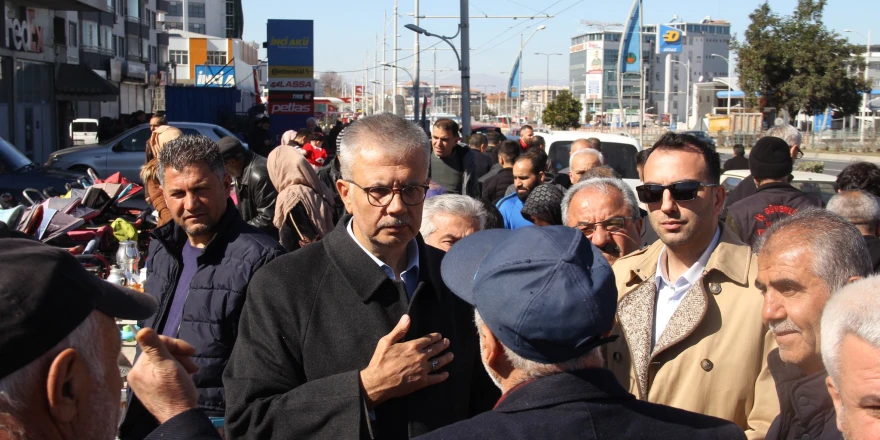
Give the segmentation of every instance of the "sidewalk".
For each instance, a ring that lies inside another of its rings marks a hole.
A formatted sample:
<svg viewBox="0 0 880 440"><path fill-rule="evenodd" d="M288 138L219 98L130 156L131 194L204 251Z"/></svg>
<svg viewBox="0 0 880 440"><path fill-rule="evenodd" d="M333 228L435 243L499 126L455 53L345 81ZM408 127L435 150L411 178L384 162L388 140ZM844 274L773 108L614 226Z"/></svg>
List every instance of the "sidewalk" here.
<svg viewBox="0 0 880 440"><path fill-rule="evenodd" d="M841 162L856 162L861 161L873 163L880 165L880 155L876 154L862 154L844 153L822 152L811 150L805 150L802 160L832 161ZM717 152L721 154L733 155L732 149L728 148L718 148ZM747 150L746 155L748 156L749 150Z"/></svg>

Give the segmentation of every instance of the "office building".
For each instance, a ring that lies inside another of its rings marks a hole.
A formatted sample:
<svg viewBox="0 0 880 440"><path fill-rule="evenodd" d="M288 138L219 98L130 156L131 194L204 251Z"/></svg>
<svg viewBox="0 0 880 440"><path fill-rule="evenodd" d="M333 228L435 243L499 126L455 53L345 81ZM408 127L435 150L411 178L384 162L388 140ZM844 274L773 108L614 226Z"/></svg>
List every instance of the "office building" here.
<svg viewBox="0 0 880 440"><path fill-rule="evenodd" d="M168 10L157 18L165 30L179 30L201 34L213 37L241 39L243 30L243 13L241 0L203 0L193 1L169 0L168 5Z"/></svg>

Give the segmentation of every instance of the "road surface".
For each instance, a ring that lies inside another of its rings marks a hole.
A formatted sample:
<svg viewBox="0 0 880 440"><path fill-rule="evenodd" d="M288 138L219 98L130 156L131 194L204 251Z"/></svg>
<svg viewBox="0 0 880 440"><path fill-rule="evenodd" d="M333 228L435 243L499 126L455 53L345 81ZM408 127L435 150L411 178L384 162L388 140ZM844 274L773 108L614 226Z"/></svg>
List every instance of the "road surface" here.
<svg viewBox="0 0 880 440"><path fill-rule="evenodd" d="M809 159L803 159L796 161L795 167L796 169L798 163L805 160L812 161L824 162L825 166L823 173L828 175L837 176L845 167L851 163L851 161L841 160L831 161L833 160ZM732 158L732 154L720 153L722 166L725 160ZM853 160L858 160L858 157L853 157Z"/></svg>

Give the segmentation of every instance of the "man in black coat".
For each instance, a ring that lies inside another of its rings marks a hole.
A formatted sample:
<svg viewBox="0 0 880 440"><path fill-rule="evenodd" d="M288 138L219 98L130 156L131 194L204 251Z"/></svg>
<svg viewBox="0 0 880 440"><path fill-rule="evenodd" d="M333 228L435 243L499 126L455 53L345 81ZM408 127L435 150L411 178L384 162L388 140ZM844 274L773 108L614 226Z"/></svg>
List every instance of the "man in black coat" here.
<svg viewBox="0 0 880 440"><path fill-rule="evenodd" d="M271 139L268 131L270 126L270 117L263 117L256 121L252 130L247 137L247 142L250 150L259 155L265 158L276 145Z"/></svg>
<svg viewBox="0 0 880 440"><path fill-rule="evenodd" d="M275 205L278 195L277 191L271 181L267 168L267 159L247 150L237 138L229 136L219 140L218 145L227 171L235 180L233 185L238 201L237 206L243 220L249 224L262 230L274 238L278 238L278 231L273 222L275 211Z"/></svg>
<svg viewBox="0 0 880 440"><path fill-rule="evenodd" d="M424 201L428 187L428 141L423 131L402 118L387 113L363 118L346 129L340 152L341 177L336 186L349 212L324 239L278 259L259 272L251 284L241 322L239 338L223 378L229 404L226 415L226 438L294 439L408 439L491 409L498 395L479 362L477 340L472 324L472 308L447 291L438 273L442 252L426 246L418 235Z"/></svg>
<svg viewBox="0 0 880 440"><path fill-rule="evenodd" d="M173 221L153 231L147 261L147 277L144 287L145 293L155 298L160 305L157 313L151 318L140 321L141 327L151 327L164 336L182 339L194 347L193 359L199 369L192 377L199 392L198 405L211 417L223 417L227 403L221 378L239 333L239 318L245 303L245 292L254 272L284 252L278 242L242 220L228 196L231 186L231 177L227 174L217 144L204 136L182 136L166 144L159 157L159 177ZM120 439L141 439L158 424L134 396L129 395L130 404L120 430Z"/></svg>
<svg viewBox="0 0 880 440"><path fill-rule="evenodd" d="M456 295L476 307L475 322L480 335L481 359L494 381L504 393L494 410L419 437L428 440L479 439L483 440L552 439L623 439L642 438L665 439L745 439L744 432L732 423L712 417L638 400L618 383L611 371L603 368L602 345L615 339L608 337L614 323L617 301L614 273L599 250L577 229L561 226L550 226L478 232L462 239L450 251L442 266L442 277Z"/></svg>
<svg viewBox="0 0 880 440"><path fill-rule="evenodd" d="M461 139L459 125L451 119L443 118L436 121L433 126L431 142L433 151L429 164L429 176L432 181L444 187L448 193L452 193L470 196L476 198L481 194L478 179L486 172L478 168L476 152L467 145L459 143Z"/></svg>
<svg viewBox="0 0 880 440"><path fill-rule="evenodd" d="M481 200L485 203L494 206L500 199L504 197L508 187L514 183L514 179L512 169L517 158L521 154L522 150L517 141L504 141L499 148L498 153L498 167L494 174L491 171L484 176L485 180L481 177L482 189L482 193Z"/></svg>
<svg viewBox="0 0 880 440"><path fill-rule="evenodd" d="M733 157L724 162L722 171L725 172L732 170L742 170L749 169L749 160L745 156L745 147L741 144L736 144L733 148Z"/></svg>
<svg viewBox="0 0 880 440"><path fill-rule="evenodd" d="M468 141L469 146L474 155L475 169L477 177L481 177L486 174L497 161L497 160L493 162L491 157L484 152L488 149L487 139L485 135L478 133L473 133Z"/></svg>

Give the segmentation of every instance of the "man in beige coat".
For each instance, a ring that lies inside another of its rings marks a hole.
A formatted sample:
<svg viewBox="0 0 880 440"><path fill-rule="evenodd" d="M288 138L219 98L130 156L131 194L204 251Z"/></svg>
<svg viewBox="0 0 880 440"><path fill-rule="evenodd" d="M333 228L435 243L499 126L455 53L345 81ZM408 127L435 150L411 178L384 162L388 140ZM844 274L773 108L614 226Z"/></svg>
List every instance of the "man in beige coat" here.
<svg viewBox="0 0 880 440"><path fill-rule="evenodd" d="M623 337L608 346L608 364L618 378L638 398L729 420L740 426L750 439L763 439L770 424L780 410L774 384L766 365L767 354L777 346L761 318L762 297L754 285L757 269L755 255L719 219L725 196L724 188L719 186L720 161L717 153L692 135L666 134L656 143L645 165L645 184L637 188L639 198L648 208L650 222L661 239L652 245L618 260L614 267L619 296L617 333Z"/></svg>

